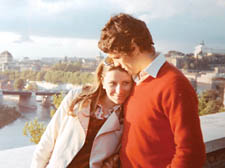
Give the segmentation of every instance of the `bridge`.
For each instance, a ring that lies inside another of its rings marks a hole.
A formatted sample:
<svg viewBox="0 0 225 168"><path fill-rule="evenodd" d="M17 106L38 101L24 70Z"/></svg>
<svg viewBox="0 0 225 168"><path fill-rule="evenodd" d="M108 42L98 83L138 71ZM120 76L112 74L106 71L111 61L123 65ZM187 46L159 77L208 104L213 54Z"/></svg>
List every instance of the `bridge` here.
<svg viewBox="0 0 225 168"><path fill-rule="evenodd" d="M20 90L22 91L8 90L2 90L2 94L5 95L12 95L27 96L31 96L33 92L35 95L51 96L54 95L58 95L62 92L56 91L33 91L35 92L29 91L24 91Z"/></svg>
<svg viewBox="0 0 225 168"><path fill-rule="evenodd" d="M0 90L0 105L3 100L3 95L17 95L19 96L19 100L18 105L20 106L34 109L37 108L36 103L36 96L43 96L42 98L42 102L44 105L49 104L51 104L51 100L50 97L54 95L58 95L61 94L63 92L58 91L51 91L53 90L48 91L46 90L42 91L38 91L32 92L33 91L13 90ZM63 93L67 93L67 91L64 91Z"/></svg>

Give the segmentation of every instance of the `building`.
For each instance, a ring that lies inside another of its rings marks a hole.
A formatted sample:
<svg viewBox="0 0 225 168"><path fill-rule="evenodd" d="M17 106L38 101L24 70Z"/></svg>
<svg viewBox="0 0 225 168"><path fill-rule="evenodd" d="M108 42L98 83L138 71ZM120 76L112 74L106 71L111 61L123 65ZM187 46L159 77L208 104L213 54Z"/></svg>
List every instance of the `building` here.
<svg viewBox="0 0 225 168"><path fill-rule="evenodd" d="M8 63L13 61L13 57L12 54L7 51L3 51L5 52L0 53L0 63Z"/></svg>
<svg viewBox="0 0 225 168"><path fill-rule="evenodd" d="M15 70L16 69L14 59L13 61L13 57L11 53L7 51L3 51L5 52L0 53L0 71L13 70Z"/></svg>
<svg viewBox="0 0 225 168"><path fill-rule="evenodd" d="M216 55L225 56L225 49L214 49L206 46L203 40L200 44L195 47L194 52L194 57L197 58L197 57L200 58L205 56L209 57L213 56L212 57Z"/></svg>
<svg viewBox="0 0 225 168"><path fill-rule="evenodd" d="M183 65L186 58L184 53L177 51L169 51L166 55L165 53L166 60L170 63L174 65L176 67L180 69L181 69Z"/></svg>

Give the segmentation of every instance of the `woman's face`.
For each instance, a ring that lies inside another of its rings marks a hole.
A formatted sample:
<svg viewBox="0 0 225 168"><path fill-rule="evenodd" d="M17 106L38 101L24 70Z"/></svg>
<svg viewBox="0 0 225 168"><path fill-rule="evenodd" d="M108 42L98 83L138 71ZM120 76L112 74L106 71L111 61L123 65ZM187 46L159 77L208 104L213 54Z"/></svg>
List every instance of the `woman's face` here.
<svg viewBox="0 0 225 168"><path fill-rule="evenodd" d="M115 69L107 72L105 74L103 81L102 80L103 88L105 89L107 97L114 103L117 104L122 104L126 100L129 95L133 84L131 76L126 72Z"/></svg>

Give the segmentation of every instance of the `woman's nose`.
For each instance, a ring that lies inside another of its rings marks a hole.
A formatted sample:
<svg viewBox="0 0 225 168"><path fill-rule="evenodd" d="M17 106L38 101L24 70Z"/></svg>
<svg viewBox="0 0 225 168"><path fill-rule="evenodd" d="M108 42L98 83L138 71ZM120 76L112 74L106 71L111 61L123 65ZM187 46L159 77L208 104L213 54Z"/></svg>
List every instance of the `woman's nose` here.
<svg viewBox="0 0 225 168"><path fill-rule="evenodd" d="M114 60L114 64L115 66L119 66L120 64L118 61Z"/></svg>
<svg viewBox="0 0 225 168"><path fill-rule="evenodd" d="M116 93L119 94L123 91L123 89L121 85L117 85L116 89Z"/></svg>

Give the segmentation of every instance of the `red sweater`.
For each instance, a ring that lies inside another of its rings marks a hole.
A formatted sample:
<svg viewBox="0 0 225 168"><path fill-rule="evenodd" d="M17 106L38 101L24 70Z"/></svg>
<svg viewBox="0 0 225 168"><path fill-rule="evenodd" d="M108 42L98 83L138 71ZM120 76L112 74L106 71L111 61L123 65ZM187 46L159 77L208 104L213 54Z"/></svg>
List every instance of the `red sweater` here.
<svg viewBox="0 0 225 168"><path fill-rule="evenodd" d="M203 166L205 159L205 149L200 126L200 122L198 114L198 102L196 94L190 83L179 70L178 70L167 62L161 67L156 79L150 76L145 80L134 88L124 110L124 131L122 139L122 146L120 155L122 166L124 168L200 168Z"/></svg>

